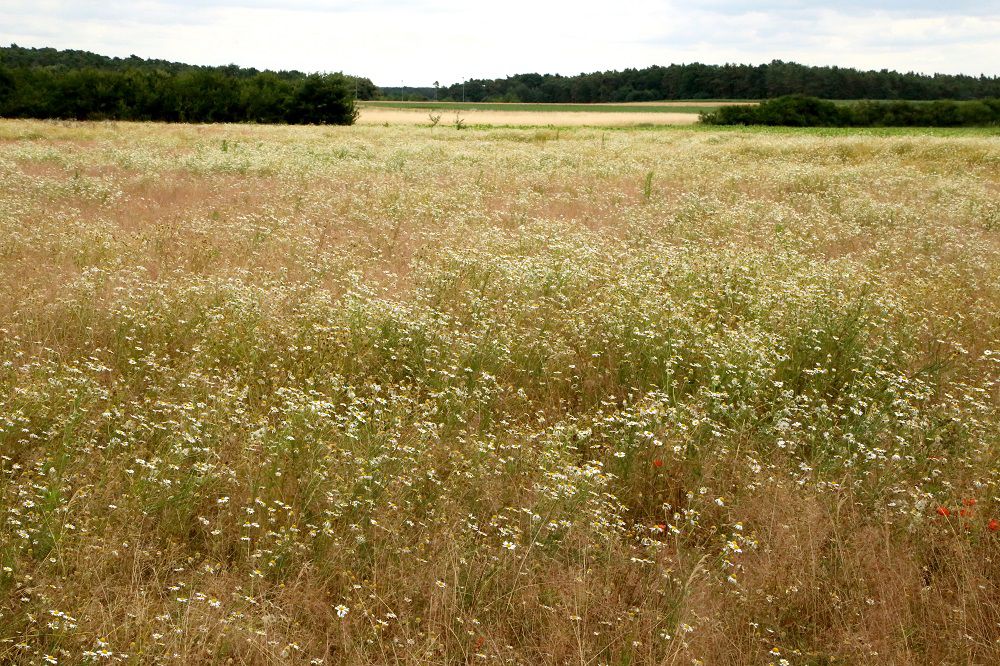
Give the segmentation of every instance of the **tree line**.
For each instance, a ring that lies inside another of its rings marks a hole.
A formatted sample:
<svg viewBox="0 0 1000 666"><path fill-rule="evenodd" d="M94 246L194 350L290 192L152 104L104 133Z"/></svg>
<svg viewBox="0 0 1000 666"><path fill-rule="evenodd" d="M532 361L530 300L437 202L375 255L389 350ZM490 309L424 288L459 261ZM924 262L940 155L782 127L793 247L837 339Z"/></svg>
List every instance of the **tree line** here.
<svg viewBox="0 0 1000 666"><path fill-rule="evenodd" d="M116 58L78 50L12 47L0 48L0 117L145 120L184 122L353 123L357 114L355 101L381 97L457 101L580 103L649 101L677 99L767 99L795 94L828 99L920 100L968 100L1000 98L1000 77L865 71L835 67L814 67L778 61L760 65L706 65L697 63L591 73L575 76L521 74L501 79L478 79L432 88L377 88L368 78L331 74L308 74L297 71L264 71L236 66L208 67L138 57ZM894 118L928 119L932 110L886 110L868 105L855 112L870 115L872 124L905 122ZM981 125L985 106L934 107L934 116L949 124L966 124L973 115ZM862 120L841 120L841 124L861 124Z"/></svg>
<svg viewBox="0 0 1000 666"><path fill-rule="evenodd" d="M867 71L837 67L815 67L776 60L768 64L754 65L728 64L724 65L686 64L590 73L571 76L532 73L515 75L502 79L474 79L439 88L407 88L405 97L454 101L552 103L629 102L690 99L765 99L795 94L842 100L855 99L892 100L980 99L1000 96L1000 77L906 73L885 70ZM401 89L394 87L392 96L399 98Z"/></svg>
<svg viewBox="0 0 1000 666"><path fill-rule="evenodd" d="M84 51L24 48L14 45L0 49L0 116L33 118L147 120L175 122L246 122L312 124L352 124L356 118L355 99L373 98L378 92L371 80L339 74L307 74L296 71L272 72L234 66L207 67L138 58L112 58Z"/></svg>
<svg viewBox="0 0 1000 666"><path fill-rule="evenodd" d="M942 100L925 102L901 101L874 102L868 101L840 104L808 96L792 95L769 100L758 105L735 105L721 107L715 111L701 114L702 123L717 125L761 125L807 127L958 127L1000 125L1000 99L961 101Z"/></svg>

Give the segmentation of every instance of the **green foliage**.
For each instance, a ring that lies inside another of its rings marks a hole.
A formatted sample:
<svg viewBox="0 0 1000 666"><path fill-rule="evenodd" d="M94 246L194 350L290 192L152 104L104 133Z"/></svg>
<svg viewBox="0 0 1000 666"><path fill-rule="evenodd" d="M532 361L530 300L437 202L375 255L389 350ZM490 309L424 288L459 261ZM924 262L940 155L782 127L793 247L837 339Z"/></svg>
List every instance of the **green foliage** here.
<svg viewBox="0 0 1000 666"><path fill-rule="evenodd" d="M842 105L812 97L793 95L769 100L758 105L737 105L721 107L714 111L701 114L702 123L713 125L753 125L807 127L945 127L990 126L1000 124L1000 99L990 99L975 101L936 101L929 103L920 103L900 101L886 102L867 101Z"/></svg>
<svg viewBox="0 0 1000 666"><path fill-rule="evenodd" d="M325 75L313 74L298 82L289 101L287 121L298 124L351 124L356 120L357 114L353 99L347 95L347 81L342 74Z"/></svg>
<svg viewBox="0 0 1000 666"><path fill-rule="evenodd" d="M10 48L0 49L0 116L26 118L149 120L176 122L248 122L310 124L352 124L356 118L355 95L370 97L377 92L369 80L334 74L303 74L299 72L264 72L232 66L211 68L137 59L113 59L84 52Z"/></svg>
<svg viewBox="0 0 1000 666"><path fill-rule="evenodd" d="M10 73L4 68L0 66L0 104L4 103L8 96L12 94L14 90L15 82Z"/></svg>
<svg viewBox="0 0 1000 666"><path fill-rule="evenodd" d="M1000 77L978 77L959 75L927 75L886 71L864 71L835 67L813 67L776 60L762 65L709 65L696 63L589 73L566 77L561 75L521 74L494 80L468 80L465 84L457 83L441 89L437 99L452 100L542 103L636 102L658 100L730 99L764 99L794 94L801 94L830 99L918 99L922 100L1000 97ZM430 96L433 89L415 89Z"/></svg>
<svg viewBox="0 0 1000 666"><path fill-rule="evenodd" d="M373 100L380 99L381 95L377 86L369 79L365 77L347 76L349 83L355 87L355 99L360 100Z"/></svg>

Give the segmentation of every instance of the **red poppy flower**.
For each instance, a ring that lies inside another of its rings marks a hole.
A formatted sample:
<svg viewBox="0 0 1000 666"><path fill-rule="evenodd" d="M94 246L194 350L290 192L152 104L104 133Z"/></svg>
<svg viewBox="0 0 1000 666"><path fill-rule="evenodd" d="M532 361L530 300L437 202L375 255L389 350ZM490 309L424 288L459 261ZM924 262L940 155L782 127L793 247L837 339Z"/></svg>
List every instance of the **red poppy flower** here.
<svg viewBox="0 0 1000 666"><path fill-rule="evenodd" d="M936 509L937 514L946 517L950 516L951 512L950 511L947 507L941 506Z"/></svg>
<svg viewBox="0 0 1000 666"><path fill-rule="evenodd" d="M663 463L662 459L657 458L652 461L653 466L657 468L658 468L662 467Z"/></svg>
<svg viewBox="0 0 1000 666"><path fill-rule="evenodd" d="M994 518L990 520L987 526L990 531L996 531L1000 530L1000 520Z"/></svg>
<svg viewBox="0 0 1000 666"><path fill-rule="evenodd" d="M963 500L963 504L968 507L974 506L977 502L978 501L974 498L968 498Z"/></svg>
<svg viewBox="0 0 1000 666"><path fill-rule="evenodd" d="M959 514L962 517L970 517L973 515L973 511L971 509L967 509L963 508L964 509L960 509Z"/></svg>

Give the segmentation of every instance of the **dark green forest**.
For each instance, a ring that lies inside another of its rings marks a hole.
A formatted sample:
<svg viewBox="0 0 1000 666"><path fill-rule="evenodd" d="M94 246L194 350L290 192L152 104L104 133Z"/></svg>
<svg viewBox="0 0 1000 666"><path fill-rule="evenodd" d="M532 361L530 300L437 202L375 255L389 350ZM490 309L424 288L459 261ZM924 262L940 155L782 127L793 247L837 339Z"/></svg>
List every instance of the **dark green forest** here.
<svg viewBox="0 0 1000 666"><path fill-rule="evenodd" d="M384 97L395 99L437 99L445 101L559 103L630 102L665 100L730 99L760 100L794 94L803 94L827 99L918 100L954 99L958 100L1000 97L1000 77L905 73L884 70L868 71L836 67L815 67L779 61L758 65L709 65L696 63L591 73L569 76L542 74L520 74L501 79L476 79L437 88L381 88Z"/></svg>
<svg viewBox="0 0 1000 666"><path fill-rule="evenodd" d="M351 124L356 117L355 99L369 99L377 95L377 89L369 79L338 74L307 74L296 71L272 72L234 66L204 67L136 57L113 58L82 51L14 47L0 48L0 116L33 118L147 120L175 122L246 122L312 124Z"/></svg>
<svg viewBox="0 0 1000 666"><path fill-rule="evenodd" d="M940 100L927 102L897 101L872 102L868 101L839 104L809 96L793 95L769 100L757 105L741 105L725 106L701 116L702 123L717 125L759 125L805 127L963 127L1000 125L1000 99L961 101Z"/></svg>

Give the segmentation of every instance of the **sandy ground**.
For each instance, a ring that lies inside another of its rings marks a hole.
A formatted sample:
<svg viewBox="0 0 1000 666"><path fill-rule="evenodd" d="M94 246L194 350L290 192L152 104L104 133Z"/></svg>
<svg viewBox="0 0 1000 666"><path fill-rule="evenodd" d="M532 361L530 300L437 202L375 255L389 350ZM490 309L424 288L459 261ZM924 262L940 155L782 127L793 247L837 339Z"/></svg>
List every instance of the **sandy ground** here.
<svg viewBox="0 0 1000 666"><path fill-rule="evenodd" d="M462 110L460 116L468 125L579 126L626 126L646 124L663 125L695 124L699 117L696 113L630 112L623 113L605 112L555 112ZM358 124L369 124L430 125L429 112L425 109L397 109L362 106ZM444 125L455 124L455 112L442 112L440 124Z"/></svg>

